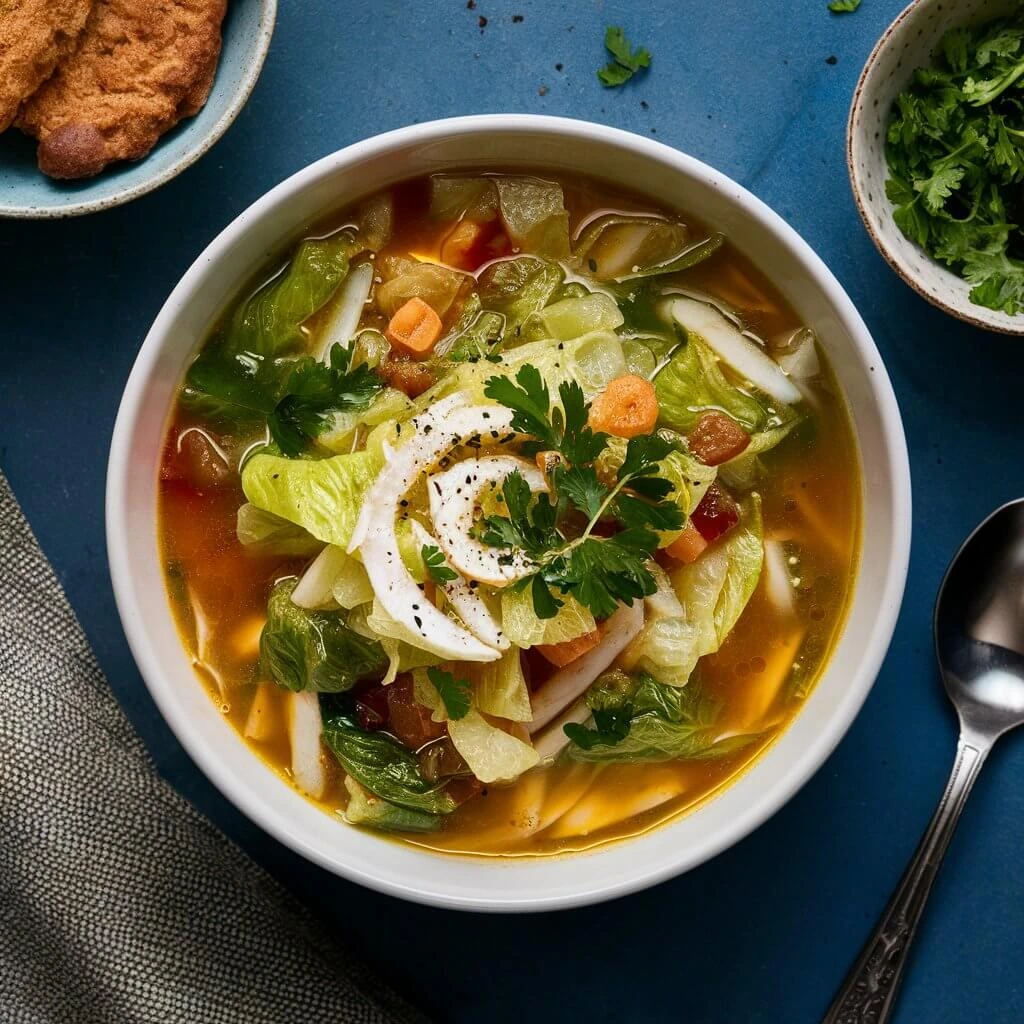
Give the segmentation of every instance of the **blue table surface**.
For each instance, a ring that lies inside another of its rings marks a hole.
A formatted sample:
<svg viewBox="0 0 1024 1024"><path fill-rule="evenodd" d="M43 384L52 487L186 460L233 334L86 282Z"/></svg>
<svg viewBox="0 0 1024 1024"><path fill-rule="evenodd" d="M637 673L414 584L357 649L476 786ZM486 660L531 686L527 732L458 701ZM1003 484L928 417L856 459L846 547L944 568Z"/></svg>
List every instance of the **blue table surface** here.
<svg viewBox="0 0 1024 1024"><path fill-rule="evenodd" d="M1022 492L1024 343L977 332L940 314L899 281L874 250L857 216L846 177L843 136L851 92L863 61L904 0L866 0L856 15L831 16L824 0L668 0L584 2L501 0L366 3L310 0L283 4L269 59L249 104L219 145L172 184L124 208L71 222L0 222L0 463L57 571L120 700L167 778L311 907L386 977L441 1020L461 1021L816 1022L910 855L943 787L955 743L955 725L932 664L929 619L937 582L959 542L983 515ZM162 722L137 673L116 614L104 555L103 496L107 447L122 387L144 334L177 279L211 238L262 192L305 164L350 142L415 121L485 111L543 112L595 120L654 137L723 169L774 207L821 253L864 313L892 376L909 437L915 499L914 542L906 601L889 657L867 704L842 744L809 784L763 828L707 865L652 890L608 904L559 914L513 917L461 914L408 905L346 883L300 860L241 817L203 778ZM995 753L968 808L929 908L896 1018L904 1024L1020 1021L1024 994L1024 741L1012 736ZM602 33L616 23L653 51L654 66L644 79L614 91L601 89L593 73L603 60Z"/></svg>

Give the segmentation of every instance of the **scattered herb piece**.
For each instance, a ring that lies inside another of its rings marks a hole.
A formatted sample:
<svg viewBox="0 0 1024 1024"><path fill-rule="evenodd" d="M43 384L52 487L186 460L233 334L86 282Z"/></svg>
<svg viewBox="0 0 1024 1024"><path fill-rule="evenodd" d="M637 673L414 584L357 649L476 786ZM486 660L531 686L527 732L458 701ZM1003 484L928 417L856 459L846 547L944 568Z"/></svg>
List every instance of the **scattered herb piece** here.
<svg viewBox="0 0 1024 1024"><path fill-rule="evenodd" d="M837 14L854 12L861 6L861 0L831 0L828 5L829 11Z"/></svg>
<svg viewBox="0 0 1024 1024"><path fill-rule="evenodd" d="M423 545L421 553L426 569L431 579L437 584L442 586L446 583L452 582L458 579L458 574L449 567L442 552L434 545Z"/></svg>
<svg viewBox="0 0 1024 1024"><path fill-rule="evenodd" d="M1024 112L1019 91L1024 80L1024 14L978 26L954 29L942 38L933 66L917 69L911 86L898 96L885 142L890 175L885 192L895 207L894 218L901 231L935 258L953 268L973 286L970 296L973 303L1013 315L1024 309L1024 233L1019 226L1024 212L1020 186L1024 179Z"/></svg>
<svg viewBox="0 0 1024 1024"><path fill-rule="evenodd" d="M575 723L566 724L563 728L565 735L580 748L587 751L598 745L609 747L615 746L627 737L630 731L633 713L633 705L628 703L618 708L593 710L594 729Z"/></svg>
<svg viewBox="0 0 1024 1024"><path fill-rule="evenodd" d="M384 386L381 377L364 362L352 367L353 349L336 343L330 351L329 363L324 363L309 356L302 357L288 366L279 398L268 419L271 437L285 456L294 457L300 454L307 444L329 428L337 412L365 408Z"/></svg>
<svg viewBox="0 0 1024 1024"><path fill-rule="evenodd" d="M436 667L428 667L427 672L428 678L438 692L444 705L449 718L457 721L462 719L469 712L471 704L471 691L470 684L467 680L455 677L452 673Z"/></svg>
<svg viewBox="0 0 1024 1024"><path fill-rule="evenodd" d="M616 87L628 82L639 70L650 67L651 55L647 48L639 47L634 50L626 38L624 31L621 27L607 26L605 36L605 46L614 59L597 72L598 78L605 87Z"/></svg>

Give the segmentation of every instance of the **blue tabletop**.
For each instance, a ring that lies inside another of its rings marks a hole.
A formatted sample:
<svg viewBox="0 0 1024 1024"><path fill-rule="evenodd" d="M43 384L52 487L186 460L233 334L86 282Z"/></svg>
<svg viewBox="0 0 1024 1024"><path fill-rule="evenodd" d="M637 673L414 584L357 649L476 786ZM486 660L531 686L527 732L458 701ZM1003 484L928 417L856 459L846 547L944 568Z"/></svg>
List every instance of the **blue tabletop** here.
<svg viewBox="0 0 1024 1024"><path fill-rule="evenodd" d="M115 691L165 775L242 846L319 912L379 971L440 1019L456 1021L615 1021L798 1024L817 1021L911 853L941 791L954 749L955 727L932 664L929 616L941 573L962 537L993 507L1024 492L1024 342L978 333L928 306L892 274L874 250L856 215L846 176L843 137L849 99L862 62L904 0L866 0L857 14L833 17L822 0L612 0L572 3L553 0L307 1L284 4L262 79L238 121L207 156L165 188L126 207L67 223L0 222L0 463L70 596ZM337 147L410 122L485 111L544 112L604 122L648 135L699 157L736 178L780 212L820 252L865 314L893 379L909 438L915 497L914 543L906 602L889 658L862 713L834 755L789 806L753 835L711 863L653 890L605 905L547 916L497 917L424 909L365 891L304 863L242 818L200 775L161 720L139 678L117 619L105 560L103 493L107 447L121 391L141 339L173 285L205 244L243 208L287 175ZM1012 736L996 750L968 808L927 914L897 1018L904 1024L1020 1021L1024 985L1024 739ZM613 92L598 85L603 29L618 23L654 53L648 76Z"/></svg>

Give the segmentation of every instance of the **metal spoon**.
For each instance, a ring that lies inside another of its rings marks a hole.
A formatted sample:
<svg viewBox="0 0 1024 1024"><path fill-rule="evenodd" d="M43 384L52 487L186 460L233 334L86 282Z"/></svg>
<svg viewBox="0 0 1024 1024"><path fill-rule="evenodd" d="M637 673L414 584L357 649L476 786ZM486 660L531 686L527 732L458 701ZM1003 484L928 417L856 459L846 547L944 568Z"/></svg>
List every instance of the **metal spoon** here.
<svg viewBox="0 0 1024 1024"><path fill-rule="evenodd" d="M871 937L866 943L823 1020L823 1024L882 1024L890 1020L910 947L931 888L967 798L993 743L1004 733L1024 722L1024 498L999 508L971 534L952 561L939 591L934 618L935 648L945 688L959 715L960 731L955 764L941 801L913 858Z"/></svg>

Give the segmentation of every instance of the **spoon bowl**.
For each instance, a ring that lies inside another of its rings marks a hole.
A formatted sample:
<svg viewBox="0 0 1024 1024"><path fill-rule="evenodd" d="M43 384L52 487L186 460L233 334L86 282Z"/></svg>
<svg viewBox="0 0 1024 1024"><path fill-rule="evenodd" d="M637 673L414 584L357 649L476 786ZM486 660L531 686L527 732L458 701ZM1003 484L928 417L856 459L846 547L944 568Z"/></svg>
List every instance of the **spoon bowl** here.
<svg viewBox="0 0 1024 1024"><path fill-rule="evenodd" d="M824 1024L884 1024L891 1019L909 950L933 883L968 796L994 742L1007 731L1024 723L1024 498L998 508L966 539L954 558L939 589L934 618L935 649L945 688L960 720L960 736L952 773L930 824L887 907L823 1019Z"/></svg>
<svg viewBox="0 0 1024 1024"><path fill-rule="evenodd" d="M946 690L958 712L964 728L994 738L1024 722L1024 498L996 509L965 541L946 574L936 603L935 624L936 652Z"/></svg>

